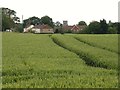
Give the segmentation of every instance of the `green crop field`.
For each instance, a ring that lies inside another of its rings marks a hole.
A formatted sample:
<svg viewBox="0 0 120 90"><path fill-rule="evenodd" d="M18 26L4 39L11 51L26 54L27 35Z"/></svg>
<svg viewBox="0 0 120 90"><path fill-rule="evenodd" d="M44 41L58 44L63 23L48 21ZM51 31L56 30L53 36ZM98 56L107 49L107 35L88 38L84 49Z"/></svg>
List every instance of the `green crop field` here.
<svg viewBox="0 0 120 90"><path fill-rule="evenodd" d="M112 35L107 34L109 35L105 34L107 35L75 35L75 38L80 41L88 44L92 46L104 49L110 51L118 53L119 52L120 53L118 50L118 35L110 34Z"/></svg>
<svg viewBox="0 0 120 90"><path fill-rule="evenodd" d="M5 88L117 88L118 86L118 52L116 47L118 47L117 40L118 42L117 35L85 35L71 34L73 35L66 34L62 35L58 34L39 34L7 33L3 33L2 36L2 87Z"/></svg>

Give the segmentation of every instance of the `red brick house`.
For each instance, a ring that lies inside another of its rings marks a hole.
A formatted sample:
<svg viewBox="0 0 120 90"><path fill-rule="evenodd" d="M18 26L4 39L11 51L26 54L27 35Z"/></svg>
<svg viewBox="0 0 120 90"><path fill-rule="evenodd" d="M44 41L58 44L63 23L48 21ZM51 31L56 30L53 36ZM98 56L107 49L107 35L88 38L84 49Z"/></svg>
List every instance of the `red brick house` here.
<svg viewBox="0 0 120 90"><path fill-rule="evenodd" d="M63 26L63 30L66 31L70 31L68 30L75 32L79 32L79 31L84 29L86 26L82 25L83 26L79 25L75 25L71 26Z"/></svg>

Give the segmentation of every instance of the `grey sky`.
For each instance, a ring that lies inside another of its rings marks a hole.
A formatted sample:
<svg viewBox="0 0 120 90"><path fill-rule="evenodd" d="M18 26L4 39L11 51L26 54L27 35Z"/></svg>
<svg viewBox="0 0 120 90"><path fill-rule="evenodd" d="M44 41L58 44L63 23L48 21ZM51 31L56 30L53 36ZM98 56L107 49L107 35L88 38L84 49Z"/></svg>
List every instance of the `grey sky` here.
<svg viewBox="0 0 120 90"><path fill-rule="evenodd" d="M118 1L120 0L0 0L0 7L7 7L16 11L17 12L17 16L21 18L22 16L23 15L24 15L24 19L28 18L32 16L36 16L40 18L41 17L45 15L47 15L54 19L53 20L54 22L56 21L60 21L62 23L63 20L68 20L68 24L71 25L76 24L80 21L83 20L87 22L88 23L94 20L100 21L99 20L104 18L105 19L108 21L110 20L114 22L117 22L118 20Z"/></svg>

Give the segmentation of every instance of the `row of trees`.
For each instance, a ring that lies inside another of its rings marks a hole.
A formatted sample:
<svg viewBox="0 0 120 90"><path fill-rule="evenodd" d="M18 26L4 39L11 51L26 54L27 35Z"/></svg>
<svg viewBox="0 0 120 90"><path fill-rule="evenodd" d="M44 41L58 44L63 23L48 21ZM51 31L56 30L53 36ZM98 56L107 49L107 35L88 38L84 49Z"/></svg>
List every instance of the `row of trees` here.
<svg viewBox="0 0 120 90"><path fill-rule="evenodd" d="M55 29L55 33L65 33L63 29L62 28L62 24L58 21L54 23L52 19L53 18L51 18L48 16L44 16L40 18L34 16L24 20L23 23L20 23L20 18L16 16L16 12L15 11L8 8L2 8L2 31L5 31L7 29L11 29L16 32L23 32L23 28L27 27L28 25L32 25L47 24L53 28ZM113 34L120 33L120 23L116 22L117 23L112 23L111 20L108 24L104 18L102 21L101 19L98 23L98 21L95 21L91 22L88 26L85 21L82 21L78 22L78 25L82 25L86 26L86 28L80 31L79 32L79 33L94 34L108 34L106 33ZM70 30L69 33L72 33Z"/></svg>
<svg viewBox="0 0 120 90"><path fill-rule="evenodd" d="M102 20L99 21L101 22L95 21L91 22L83 31L80 31L80 33L95 34L115 34L120 33L120 23L116 22L117 23L112 23L110 20L108 24L105 19Z"/></svg>
<svg viewBox="0 0 120 90"><path fill-rule="evenodd" d="M67 33L73 33L88 34L119 34L120 32L120 23L116 22L117 23L112 23L110 20L108 24L105 19L101 20L99 21L101 22L96 21L92 21L88 26L85 21L82 21L78 22L78 25L82 25L86 27L84 29L79 31L80 32L73 32L69 30L68 29ZM57 31L56 29L55 33L65 33L67 32L62 29L62 24L59 23L61 22L56 22L55 26L57 27Z"/></svg>
<svg viewBox="0 0 120 90"><path fill-rule="evenodd" d="M52 18L51 18L48 16L44 16L40 18L34 16L32 17L31 17L27 19L26 18L23 22L23 26L25 27L29 25L36 25L43 24L47 24L53 28L54 28L54 24Z"/></svg>

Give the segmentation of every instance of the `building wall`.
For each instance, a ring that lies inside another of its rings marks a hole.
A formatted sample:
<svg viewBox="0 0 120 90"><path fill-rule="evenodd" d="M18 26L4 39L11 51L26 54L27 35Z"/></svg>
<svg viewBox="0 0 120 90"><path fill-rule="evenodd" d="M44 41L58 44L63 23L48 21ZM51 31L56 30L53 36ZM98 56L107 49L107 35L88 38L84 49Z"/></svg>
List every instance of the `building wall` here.
<svg viewBox="0 0 120 90"><path fill-rule="evenodd" d="M42 28L41 33L54 33L53 30L54 29L43 29Z"/></svg>
<svg viewBox="0 0 120 90"><path fill-rule="evenodd" d="M32 31L34 31L36 33L54 33L53 29L41 29L43 30L33 28Z"/></svg>
<svg viewBox="0 0 120 90"><path fill-rule="evenodd" d="M34 31L36 33L41 33L41 30L39 29L32 29L32 31Z"/></svg>

